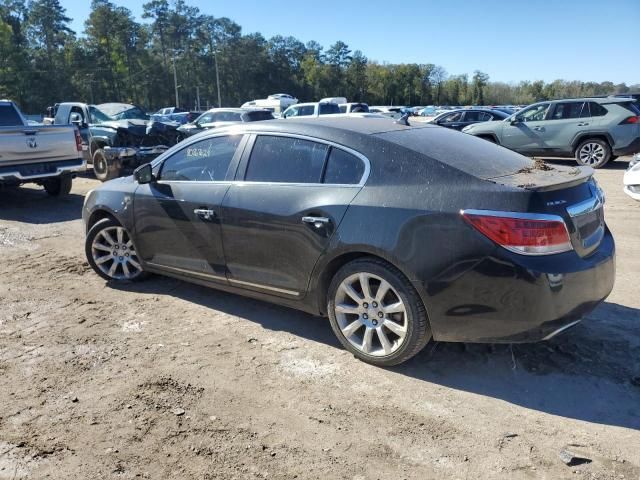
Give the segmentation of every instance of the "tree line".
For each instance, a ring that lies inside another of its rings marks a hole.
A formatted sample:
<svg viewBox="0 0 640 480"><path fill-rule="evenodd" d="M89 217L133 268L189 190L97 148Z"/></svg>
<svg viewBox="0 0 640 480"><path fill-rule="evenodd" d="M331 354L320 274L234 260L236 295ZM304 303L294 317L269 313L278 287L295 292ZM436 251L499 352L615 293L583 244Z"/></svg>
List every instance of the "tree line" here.
<svg viewBox="0 0 640 480"><path fill-rule="evenodd" d="M135 20L130 10L106 0L93 0L82 34L72 31L67 13L57 0L0 0L0 98L13 98L27 113L39 113L54 102L74 100L96 103L114 101L138 104L150 110L174 104L174 68L179 86L180 107L193 109L199 97L202 106L218 106L218 90L221 106L238 106L246 101L281 92L290 93L305 102L331 96L345 96L351 101L363 101L373 104L413 105L526 104L545 99L626 93L640 87L636 85L557 80L553 82L525 81L515 84L492 82L486 73L450 75L442 66L431 64L389 64L369 60L361 50L352 51L343 41L337 41L327 48L314 41L304 43L294 37L278 35L268 39L258 33L243 34L241 26L228 18L208 15L183 0L151 0L143 5L142 23Z"/></svg>

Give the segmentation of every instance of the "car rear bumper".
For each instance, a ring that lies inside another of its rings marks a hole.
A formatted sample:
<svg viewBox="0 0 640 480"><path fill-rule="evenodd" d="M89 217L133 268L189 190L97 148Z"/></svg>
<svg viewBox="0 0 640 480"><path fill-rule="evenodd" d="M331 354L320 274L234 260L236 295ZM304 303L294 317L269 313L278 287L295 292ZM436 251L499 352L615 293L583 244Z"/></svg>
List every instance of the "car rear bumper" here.
<svg viewBox="0 0 640 480"><path fill-rule="evenodd" d="M619 156L632 155L640 152L640 137L638 137L627 146L625 147L613 149L613 155Z"/></svg>
<svg viewBox="0 0 640 480"><path fill-rule="evenodd" d="M587 257L581 258L574 251L543 257L525 257L499 249L496 256L481 259L449 285L427 300L428 308L434 339L441 341L450 341L500 343L516 343L533 342L547 339L574 325L605 299L612 290L615 276L615 245L611 234L608 229L599 247ZM431 287L427 286L427 296Z"/></svg>
<svg viewBox="0 0 640 480"><path fill-rule="evenodd" d="M70 173L82 171L86 170L86 163L84 159L80 158L76 159L47 162L42 162L0 167L0 182L19 183L31 182L45 178L58 176L64 173Z"/></svg>

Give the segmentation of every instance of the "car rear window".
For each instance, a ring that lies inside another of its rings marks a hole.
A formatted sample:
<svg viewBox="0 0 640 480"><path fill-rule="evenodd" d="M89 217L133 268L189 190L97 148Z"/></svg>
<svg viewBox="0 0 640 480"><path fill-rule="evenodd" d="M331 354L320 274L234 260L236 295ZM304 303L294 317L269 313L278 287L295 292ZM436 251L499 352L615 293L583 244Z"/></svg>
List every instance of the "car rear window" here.
<svg viewBox="0 0 640 480"><path fill-rule="evenodd" d="M328 146L323 144L297 138L263 135L259 135L256 139L250 157L244 181L263 182L292 183L320 183Z"/></svg>
<svg viewBox="0 0 640 480"><path fill-rule="evenodd" d="M334 114L341 113L339 105L334 103L321 103L319 106L319 115L330 114Z"/></svg>
<svg viewBox="0 0 640 480"><path fill-rule="evenodd" d="M274 119L272 112L268 111L252 111L244 114L244 121L248 122L255 121L260 121Z"/></svg>
<svg viewBox="0 0 640 480"><path fill-rule="evenodd" d="M0 105L0 126L22 126L23 124L22 120L16 110L13 106L9 104Z"/></svg>
<svg viewBox="0 0 640 480"><path fill-rule="evenodd" d="M521 155L502 148L498 148L493 144L487 141L449 129L434 127L424 127L422 128L410 128L383 133L377 135L383 139L420 153L430 158L474 176L485 179L505 175L509 175L527 167L531 167L531 160Z"/></svg>
<svg viewBox="0 0 640 480"><path fill-rule="evenodd" d="M354 155L338 148L332 148L329 157L324 176L323 183L328 184L358 184L363 176L365 170L365 166L362 160Z"/></svg>
<svg viewBox="0 0 640 480"><path fill-rule="evenodd" d="M640 114L640 103L628 102L622 102L624 103L619 103L618 105L628 110L634 114L636 115Z"/></svg>

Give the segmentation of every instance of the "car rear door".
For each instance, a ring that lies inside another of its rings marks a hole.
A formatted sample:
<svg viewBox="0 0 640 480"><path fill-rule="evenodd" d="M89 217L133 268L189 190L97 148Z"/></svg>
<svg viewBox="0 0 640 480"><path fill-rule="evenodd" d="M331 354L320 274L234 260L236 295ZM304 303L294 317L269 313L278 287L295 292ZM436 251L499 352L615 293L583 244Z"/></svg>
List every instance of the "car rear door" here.
<svg viewBox="0 0 640 480"><path fill-rule="evenodd" d="M153 268L175 273L190 274L209 280L226 282L224 259L221 237L221 207L223 199L231 184L230 180L235 172L245 140L244 135L219 135L189 143L165 159L158 168L157 180L148 184L140 185L135 192L134 203L136 247L143 260Z"/></svg>
<svg viewBox="0 0 640 480"><path fill-rule="evenodd" d="M490 113L476 110L464 111L464 115L462 121L456 128L457 130L461 130L465 127L473 124L487 121L491 121L493 117Z"/></svg>
<svg viewBox="0 0 640 480"><path fill-rule="evenodd" d="M237 181L232 184L225 198L222 209L223 223L222 232L229 284L292 298L305 295L313 267L339 225L348 206L360 189L369 171L368 160L358 153L322 140L299 136L269 133L255 135L250 141L238 171Z"/></svg>

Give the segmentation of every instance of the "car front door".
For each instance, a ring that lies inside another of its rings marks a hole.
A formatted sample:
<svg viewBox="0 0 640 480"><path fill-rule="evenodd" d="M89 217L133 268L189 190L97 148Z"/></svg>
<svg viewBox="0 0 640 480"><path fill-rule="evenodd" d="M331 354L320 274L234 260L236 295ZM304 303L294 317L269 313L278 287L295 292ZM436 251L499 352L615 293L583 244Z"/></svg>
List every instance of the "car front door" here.
<svg viewBox="0 0 640 480"><path fill-rule="evenodd" d="M528 154L534 154L539 152L543 152L546 148L545 139L545 134L547 122L546 118L549 111L550 103L542 103L534 105L523 110L512 117L512 120L505 121L505 125L502 131L500 142L503 146L521 153Z"/></svg>
<svg viewBox="0 0 640 480"><path fill-rule="evenodd" d="M224 245L229 284L291 298L298 298L304 295L315 263L330 241L350 203L360 189L369 171L368 160L356 152L320 140L304 137L268 134L259 134L252 138L238 170L238 181L231 186L224 200L222 214L224 218L222 236Z"/></svg>
<svg viewBox="0 0 640 480"><path fill-rule="evenodd" d="M223 199L231 184L228 180L235 172L245 140L244 135L224 135L211 137L190 143L167 158L156 168L157 181L138 186L134 199L136 247L143 260L153 268L176 273L193 274L201 278L226 282L224 259L221 238L221 207Z"/></svg>
<svg viewBox="0 0 640 480"><path fill-rule="evenodd" d="M591 121L588 102L560 102L553 105L549 115L549 119L546 123L545 128L545 140L547 148L552 152L570 152L572 148L572 142L577 136L582 131L589 127Z"/></svg>

